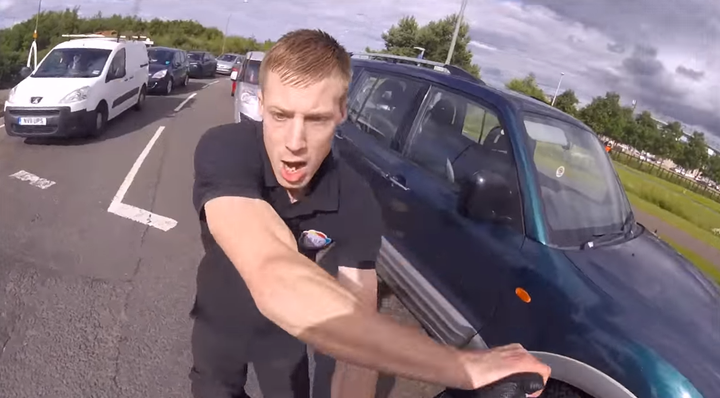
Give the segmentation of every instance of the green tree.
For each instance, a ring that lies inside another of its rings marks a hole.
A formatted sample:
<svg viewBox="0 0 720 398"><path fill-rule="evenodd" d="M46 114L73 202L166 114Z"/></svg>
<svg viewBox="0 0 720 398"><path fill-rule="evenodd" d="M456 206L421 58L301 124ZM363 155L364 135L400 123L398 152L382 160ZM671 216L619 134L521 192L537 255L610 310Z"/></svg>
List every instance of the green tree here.
<svg viewBox="0 0 720 398"><path fill-rule="evenodd" d="M89 18L81 18L78 13L79 7L62 11L49 11L40 13L39 18L37 46L39 59L45 56L50 49L59 43L67 40L61 34L83 34L100 32L115 31L125 35L148 35L157 45L168 46L189 50L206 50L217 54L222 50L223 34L218 28L208 28L194 21L182 20L164 21L156 18L148 21L128 16L114 15L107 17L99 13ZM35 27L35 16L8 29L0 29L0 86L9 86L17 83L19 70L26 63L28 51L32 42L32 34ZM259 42L253 37L228 36L225 47L227 52L243 53L253 50L266 50L273 45L272 41Z"/></svg>
<svg viewBox="0 0 720 398"><path fill-rule="evenodd" d="M623 107L620 103L620 98L619 94L613 92L609 92L603 97L595 97L592 102L582 109L579 113L580 119L597 133L601 134L618 141L627 144L625 136L627 125L633 123L633 110L629 107Z"/></svg>
<svg viewBox="0 0 720 398"><path fill-rule="evenodd" d="M457 18L454 14L437 21L432 21L421 27L413 16L402 17L396 25L392 25L381 37L385 42L385 49L378 51L367 48L366 52L378 52L409 57L415 57L420 53L413 47L420 47L425 48L424 59L445 63ZM472 54L468 47L471 40L469 33L469 24L463 22L460 27L452 58L450 63L462 68L480 78L480 67L472 62Z"/></svg>
<svg viewBox="0 0 720 398"><path fill-rule="evenodd" d="M544 102L549 103L543 91L538 85L534 74L531 74L522 79L518 79L516 78L507 83L506 86L509 89L526 95Z"/></svg>
<svg viewBox="0 0 720 398"><path fill-rule="evenodd" d="M689 137L687 142L681 149L673 161L678 165L689 171L703 169L706 164L709 155L706 140L705 142L704 134L696 131Z"/></svg>
<svg viewBox="0 0 720 398"><path fill-rule="evenodd" d="M578 114L577 105L580 103L574 91L570 89L568 89L556 97L554 106L558 109L572 116L576 117Z"/></svg>
<svg viewBox="0 0 720 398"><path fill-rule="evenodd" d="M660 128L658 140L657 139L653 153L658 156L664 159L674 159L678 154L682 148L682 143L680 139L683 135L682 127L679 122L672 122Z"/></svg>
<svg viewBox="0 0 720 398"><path fill-rule="evenodd" d="M653 118L650 112L644 111L636 117L633 121L626 124L624 131L624 139L625 143L637 149L655 154L656 145L659 138L659 134L656 121Z"/></svg>
<svg viewBox="0 0 720 398"><path fill-rule="evenodd" d="M720 155L716 154L712 156L709 156L707 161L706 168L704 174L712 180L716 182L716 183L720 182Z"/></svg>

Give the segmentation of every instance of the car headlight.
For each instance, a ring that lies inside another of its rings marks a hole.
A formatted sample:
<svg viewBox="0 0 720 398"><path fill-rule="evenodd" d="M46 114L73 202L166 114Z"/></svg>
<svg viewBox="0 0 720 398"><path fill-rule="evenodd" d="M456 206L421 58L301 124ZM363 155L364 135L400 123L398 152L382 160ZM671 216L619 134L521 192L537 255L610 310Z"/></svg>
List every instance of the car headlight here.
<svg viewBox="0 0 720 398"><path fill-rule="evenodd" d="M71 92L62 99L59 103L72 103L82 101L87 99L87 94L90 87L86 86L75 90Z"/></svg>
<svg viewBox="0 0 720 398"><path fill-rule="evenodd" d="M166 76L168 70L164 69L157 72L152 75L152 78L156 79L160 79Z"/></svg>
<svg viewBox="0 0 720 398"><path fill-rule="evenodd" d="M8 96L6 100L7 103L12 103L14 102L14 98L17 88L17 86L14 86L9 92Z"/></svg>

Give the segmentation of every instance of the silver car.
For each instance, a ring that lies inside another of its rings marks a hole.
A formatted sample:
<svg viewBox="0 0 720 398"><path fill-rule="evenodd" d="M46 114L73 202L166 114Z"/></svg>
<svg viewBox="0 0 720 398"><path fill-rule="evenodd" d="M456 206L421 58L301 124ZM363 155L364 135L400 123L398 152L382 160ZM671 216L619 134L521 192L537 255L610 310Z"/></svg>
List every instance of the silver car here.
<svg viewBox="0 0 720 398"><path fill-rule="evenodd" d="M231 53L225 53L217 58L216 74L230 75L233 67L241 56L242 55Z"/></svg>
<svg viewBox="0 0 720 398"><path fill-rule="evenodd" d="M235 98L235 121L240 122L242 114L256 121L261 121L262 117L259 112L258 100L259 84L259 76L260 66L265 54L265 52L253 51L248 53L237 76L237 86Z"/></svg>

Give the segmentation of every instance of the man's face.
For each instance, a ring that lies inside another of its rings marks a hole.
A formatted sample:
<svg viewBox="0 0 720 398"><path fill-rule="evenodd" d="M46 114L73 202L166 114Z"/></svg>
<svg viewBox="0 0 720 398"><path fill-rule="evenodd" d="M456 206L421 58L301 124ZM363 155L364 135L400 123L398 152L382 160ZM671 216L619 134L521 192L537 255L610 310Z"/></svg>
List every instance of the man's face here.
<svg viewBox="0 0 720 398"><path fill-rule="evenodd" d="M276 73L268 72L259 97L259 109L263 119L263 127L264 143L275 175L280 185L292 192L302 190L310 181L330 151L335 129L346 117L345 95L348 87L339 78L329 77L307 87L298 88L283 83Z"/></svg>

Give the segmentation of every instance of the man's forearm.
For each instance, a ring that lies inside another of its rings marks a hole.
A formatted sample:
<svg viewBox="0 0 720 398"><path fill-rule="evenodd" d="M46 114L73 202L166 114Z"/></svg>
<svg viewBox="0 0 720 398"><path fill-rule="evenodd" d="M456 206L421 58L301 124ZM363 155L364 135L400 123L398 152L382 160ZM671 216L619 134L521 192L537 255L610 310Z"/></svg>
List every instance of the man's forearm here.
<svg viewBox="0 0 720 398"><path fill-rule="evenodd" d="M356 297L343 288L335 279L304 257L289 252L266 262L258 271L272 275L255 280L273 281L270 286L249 286L258 307L263 314L286 331L338 360L418 380L458 387L466 387L470 385L469 377L463 373L463 368L455 349L438 344L417 329L401 325L388 316L366 310Z"/></svg>
<svg viewBox="0 0 720 398"><path fill-rule="evenodd" d="M294 239L278 216L264 203L232 198L218 202L211 208L206 205L208 224L215 239L243 277L259 310L269 319L291 334L339 360L414 379L461 388L470 388L472 382L469 375L465 374L461 357L455 349L437 344L419 330L400 325L388 316L365 310L360 300L314 263L297 252ZM231 212L233 206L240 206L242 212ZM243 217L233 217L234 213L243 214ZM269 247L268 242L275 242Z"/></svg>

